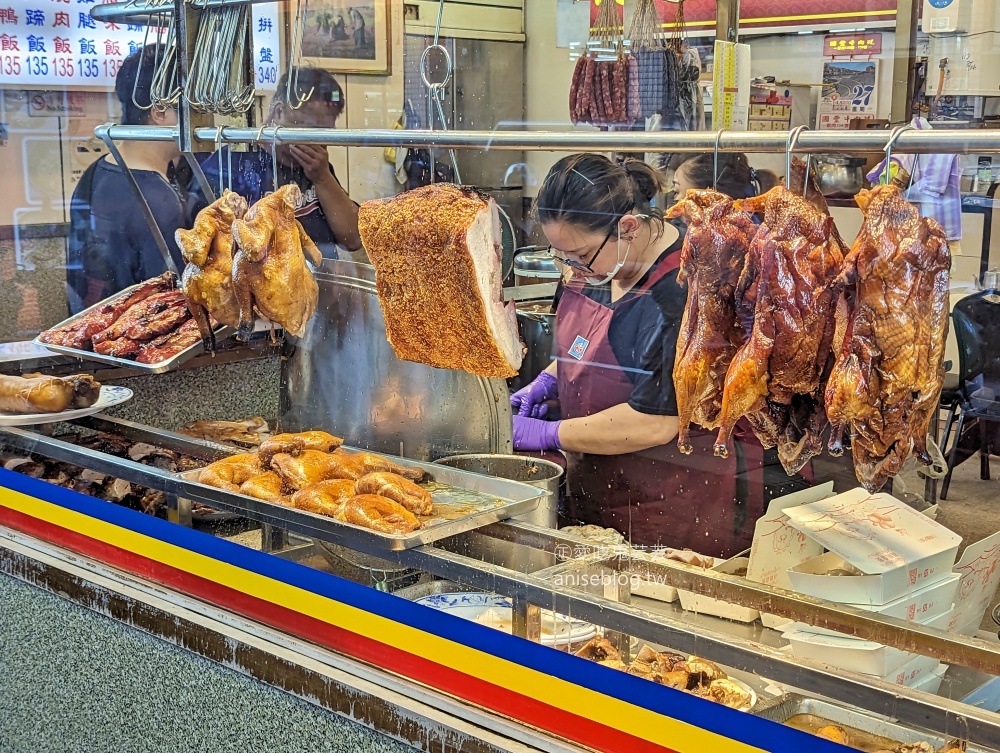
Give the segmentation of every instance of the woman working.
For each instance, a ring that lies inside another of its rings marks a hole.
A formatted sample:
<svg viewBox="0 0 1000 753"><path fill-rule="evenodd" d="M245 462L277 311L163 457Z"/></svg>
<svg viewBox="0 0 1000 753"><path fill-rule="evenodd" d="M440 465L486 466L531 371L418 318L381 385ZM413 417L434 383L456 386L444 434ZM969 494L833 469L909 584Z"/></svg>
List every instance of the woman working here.
<svg viewBox="0 0 1000 753"><path fill-rule="evenodd" d="M753 529L737 497L736 458L722 459L713 456L713 435L699 430L691 435L696 450L690 455L681 455L673 442L679 429L672 377L676 342L687 295L676 281L680 252L680 234L650 203L660 189L659 174L642 162L631 161L619 166L600 155L578 154L561 159L547 175L537 198L537 215L555 258L575 273L558 300L556 324L556 359L529 385L513 395L515 449L527 451L564 450L567 456L568 516L580 522L616 528L636 545L688 547L706 555L729 556L746 547ZM559 399L562 421L544 421L546 400Z"/></svg>

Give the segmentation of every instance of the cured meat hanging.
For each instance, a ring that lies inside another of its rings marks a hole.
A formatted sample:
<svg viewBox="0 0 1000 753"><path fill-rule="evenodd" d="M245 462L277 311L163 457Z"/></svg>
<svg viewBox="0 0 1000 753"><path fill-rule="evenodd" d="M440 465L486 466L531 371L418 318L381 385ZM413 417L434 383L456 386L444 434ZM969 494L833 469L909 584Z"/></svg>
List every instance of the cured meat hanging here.
<svg viewBox="0 0 1000 753"><path fill-rule="evenodd" d="M831 423L830 454L842 454L842 434L849 429L856 476L869 491L878 491L889 478L897 474L911 451L924 466L932 464L926 445L929 424L936 414L943 382L945 345L948 333L950 253L945 233L934 219L922 218L894 184L862 191L856 198L866 218L846 261L839 281L845 285L856 285L856 300L847 335L826 388L826 406Z"/></svg>
<svg viewBox="0 0 1000 753"><path fill-rule="evenodd" d="M630 126L638 116L639 111L637 74L638 68L630 54L625 51L622 33L622 26L615 3L608 3L601 6L594 28L595 36L590 40L604 48L612 48L617 54L613 57L600 56L594 52L584 51L575 65L569 92L569 109L571 121L575 124L589 124L601 126Z"/></svg>

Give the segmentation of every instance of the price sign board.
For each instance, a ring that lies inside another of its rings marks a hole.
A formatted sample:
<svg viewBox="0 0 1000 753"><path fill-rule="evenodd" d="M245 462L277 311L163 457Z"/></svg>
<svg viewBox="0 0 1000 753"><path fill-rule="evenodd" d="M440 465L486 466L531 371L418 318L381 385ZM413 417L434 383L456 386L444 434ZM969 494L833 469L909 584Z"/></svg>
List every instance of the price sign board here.
<svg viewBox="0 0 1000 753"><path fill-rule="evenodd" d="M37 89L49 87L64 89L71 88L110 89L123 59L141 46L145 38L145 28L137 25L98 22L91 18L89 12L96 0L0 0L0 80L6 85Z"/></svg>
<svg viewBox="0 0 1000 753"><path fill-rule="evenodd" d="M252 6L253 65L256 91L261 92L275 91L281 64L281 52L280 47L281 33L276 3L257 3Z"/></svg>

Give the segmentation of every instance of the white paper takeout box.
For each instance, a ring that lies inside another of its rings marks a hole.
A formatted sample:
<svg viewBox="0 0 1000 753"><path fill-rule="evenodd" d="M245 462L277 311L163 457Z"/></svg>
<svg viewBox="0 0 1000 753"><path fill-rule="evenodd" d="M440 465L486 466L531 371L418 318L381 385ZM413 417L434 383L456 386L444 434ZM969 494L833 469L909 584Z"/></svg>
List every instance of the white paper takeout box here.
<svg viewBox="0 0 1000 753"><path fill-rule="evenodd" d="M634 595L670 603L676 602L678 598L678 592L676 588L666 583L662 583L650 578L640 577L633 581L631 592ZM661 562L665 559L657 556L654 552L646 553L633 553L633 557L652 562ZM712 561L712 567L720 564L725 560L709 557L703 558ZM701 568L672 560L671 564L697 569Z"/></svg>
<svg viewBox="0 0 1000 753"><path fill-rule="evenodd" d="M749 559L747 580L792 590L792 585L786 570L822 554L824 547L789 525L786 513L788 508L819 501L835 495L833 481L771 500L765 515L756 524ZM780 629L792 622L787 618L761 613L761 621L765 627Z"/></svg>
<svg viewBox="0 0 1000 753"><path fill-rule="evenodd" d="M678 596L683 609L697 613L710 615L745 623L754 622L759 616L759 611L717 599L678 589ZM712 571L732 575L738 570L748 567L749 559L745 556L737 556L711 568Z"/></svg>
<svg viewBox="0 0 1000 753"><path fill-rule="evenodd" d="M950 614L954 608L953 603L959 586L960 578L959 574L954 574L884 605L860 604L845 604L848 606L903 620L920 622L926 624L940 616ZM841 635L833 631L808 625L800 622L790 624L790 629L820 635ZM948 629L946 623L942 629Z"/></svg>
<svg viewBox="0 0 1000 753"><path fill-rule="evenodd" d="M978 630L984 615L1000 585L1000 533L995 533L967 547L954 570L961 578L955 601L955 613L947 630L972 636Z"/></svg>
<svg viewBox="0 0 1000 753"><path fill-rule="evenodd" d="M877 676L897 684L906 684L901 681L896 683L895 678L901 669L906 669L907 665L919 659L926 660L918 665L930 672L939 662L934 659L910 652L906 652L877 643L843 636L818 635L799 631L791 631L783 634L784 638L790 642L793 654L798 657L818 661L839 669Z"/></svg>
<svg viewBox="0 0 1000 753"><path fill-rule="evenodd" d="M862 488L812 503L786 510L790 525L829 550L827 554L791 568L787 571L793 587L796 591L831 601L858 604L883 605L912 591L947 577L951 572L961 537L888 494L870 494ZM858 576L828 575L828 571L839 568L859 570ZM849 566L838 565L822 570L824 565L830 565L837 556Z"/></svg>
<svg viewBox="0 0 1000 753"><path fill-rule="evenodd" d="M933 694L937 694L943 681L949 665L944 664L940 664L937 668L923 677L918 679L911 687L916 690Z"/></svg>

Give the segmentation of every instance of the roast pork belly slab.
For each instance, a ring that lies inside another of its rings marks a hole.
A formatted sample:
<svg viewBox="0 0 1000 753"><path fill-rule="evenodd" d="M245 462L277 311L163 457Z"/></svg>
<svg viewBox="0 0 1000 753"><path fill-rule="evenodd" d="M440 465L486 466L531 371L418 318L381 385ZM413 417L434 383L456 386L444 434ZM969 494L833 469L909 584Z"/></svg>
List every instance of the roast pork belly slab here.
<svg viewBox="0 0 1000 753"><path fill-rule="evenodd" d="M449 184L434 184L389 198L365 202L359 212L359 232L376 272L376 286L385 317L388 338L398 358L442 368L459 369L484 377L505 378L516 375L524 352L518 333L514 303L503 306L499 213L493 200L476 190Z"/></svg>

